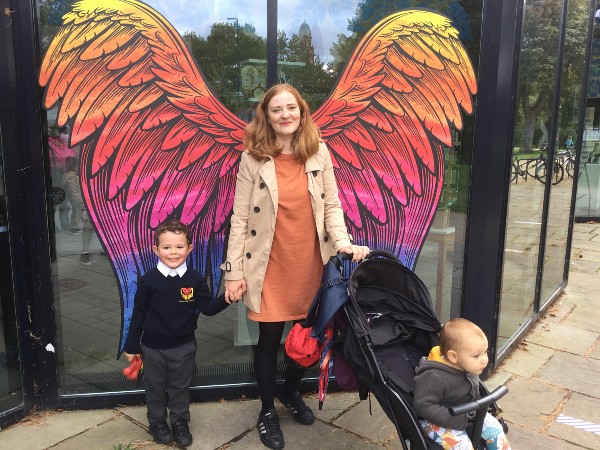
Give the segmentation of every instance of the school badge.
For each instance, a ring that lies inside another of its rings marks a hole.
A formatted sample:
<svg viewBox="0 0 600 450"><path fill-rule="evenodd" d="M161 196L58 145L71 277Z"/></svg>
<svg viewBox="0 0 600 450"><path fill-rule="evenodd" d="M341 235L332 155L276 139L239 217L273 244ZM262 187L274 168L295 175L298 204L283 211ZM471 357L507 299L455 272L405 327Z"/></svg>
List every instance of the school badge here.
<svg viewBox="0 0 600 450"><path fill-rule="evenodd" d="M190 300L193 296L193 288L189 287L191 288L181 288L180 292L182 297L184 300L185 301L190 301Z"/></svg>

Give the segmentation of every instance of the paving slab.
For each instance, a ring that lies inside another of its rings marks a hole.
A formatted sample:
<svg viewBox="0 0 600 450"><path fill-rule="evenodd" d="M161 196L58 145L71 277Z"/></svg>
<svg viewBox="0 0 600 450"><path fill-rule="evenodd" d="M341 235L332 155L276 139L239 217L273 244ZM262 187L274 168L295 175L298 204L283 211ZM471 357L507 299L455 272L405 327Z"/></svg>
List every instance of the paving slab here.
<svg viewBox="0 0 600 450"><path fill-rule="evenodd" d="M582 450L581 446L569 443L561 439L557 439L549 436L541 435L518 425L511 424L507 435L510 443L513 450Z"/></svg>
<svg viewBox="0 0 600 450"><path fill-rule="evenodd" d="M395 426L386 415L378 402L372 394L371 397L371 406L369 406L369 400L362 401L334 421L334 424L359 435L365 437L374 442L382 443L388 441L396 432ZM372 415L369 410L371 407Z"/></svg>
<svg viewBox="0 0 600 450"><path fill-rule="evenodd" d="M598 307L598 302L597 300L600 296L600 289L593 289L589 287L585 287L575 286L568 285L566 289L565 294L571 304L576 304L583 307ZM597 281L600 283L600 280Z"/></svg>
<svg viewBox="0 0 600 450"><path fill-rule="evenodd" d="M141 405L139 406L133 406L121 407L117 409L130 418L134 420L140 424L146 427L148 426L146 415L146 405Z"/></svg>
<svg viewBox="0 0 600 450"><path fill-rule="evenodd" d="M566 404L562 414L569 418L567 424L556 422L548 429L547 434L553 436L578 444L585 448L594 449L600 449L600 411L597 398L593 398L575 393Z"/></svg>
<svg viewBox="0 0 600 450"><path fill-rule="evenodd" d="M564 324L595 332L600 334L600 322L597 317L600 317L600 302L595 306L573 305L570 314L567 315L564 320Z"/></svg>
<svg viewBox="0 0 600 450"><path fill-rule="evenodd" d="M504 412L504 416L509 423L514 424L518 424L522 427L540 432L545 426L548 419L562 401L567 398L569 392L564 389L560 389L537 380L533 380L519 377L514 377L507 385L509 392L501 401L501 406ZM526 447L517 447L517 449L530 450Z"/></svg>
<svg viewBox="0 0 600 450"><path fill-rule="evenodd" d="M281 416L281 426L284 436L286 450L299 450L316 449L339 450L353 449L360 450L381 450L382 447L370 442L364 437L358 436L318 420L313 424L307 427L296 423L292 419L286 420ZM227 448L246 450L266 450L261 442L257 431L254 429L238 441L231 443Z"/></svg>
<svg viewBox="0 0 600 450"><path fill-rule="evenodd" d="M127 419L125 416L117 416L110 420L94 427L63 442L52 448L52 450L78 450L86 448L96 450L101 450L105 449L109 450L131 447L137 448L143 445L148 445L152 443L151 437L145 429Z"/></svg>
<svg viewBox="0 0 600 450"><path fill-rule="evenodd" d="M558 350L575 354L582 355L588 351L598 338L598 333L582 329L575 326L564 324L559 325L546 321L537 326L535 332L526 338L527 342Z"/></svg>
<svg viewBox="0 0 600 450"><path fill-rule="evenodd" d="M518 346L501 364L499 369L506 372L528 378L531 377L540 370L543 365L556 353L556 350L535 344L531 343L525 343Z"/></svg>
<svg viewBox="0 0 600 450"><path fill-rule="evenodd" d="M571 261L570 270L576 271L587 274L594 275L598 274L598 270L600 269L600 263L595 261L590 261L581 259L578 259Z"/></svg>
<svg viewBox="0 0 600 450"><path fill-rule="evenodd" d="M318 394L305 395L304 399L306 403L313 411L315 417L324 421L329 422L360 402L359 396L357 392L340 392L336 393L330 393L326 395L322 410L318 410Z"/></svg>
<svg viewBox="0 0 600 450"><path fill-rule="evenodd" d="M501 385L506 385L509 381L513 375L513 374L507 371L502 370L502 368L499 368L487 379L484 382L487 387L490 391L496 388Z"/></svg>
<svg viewBox="0 0 600 450"><path fill-rule="evenodd" d="M579 259L587 261L598 262L600 262L600 252L595 249L580 249L582 250L578 250L577 254L573 256L575 259Z"/></svg>
<svg viewBox="0 0 600 450"><path fill-rule="evenodd" d="M595 290L600 289L600 287L597 282L600 277L599 273L591 274L586 272L582 272L578 271L575 262L571 261L569 276L567 288L568 290L569 286L572 288L577 287L590 289Z"/></svg>
<svg viewBox="0 0 600 450"><path fill-rule="evenodd" d="M600 398L600 365L600 361L598 360L562 352L560 352L551 358L538 374L539 379L547 383L565 388L575 392L590 395L596 398Z"/></svg>
<svg viewBox="0 0 600 450"><path fill-rule="evenodd" d="M573 310L577 304L572 296L568 296L563 293L548 310L544 313L543 319L547 321L561 323Z"/></svg>
<svg viewBox="0 0 600 450"><path fill-rule="evenodd" d="M256 425L260 404L259 400L235 400L226 402L217 402L195 403L190 406L190 431L195 439L190 449L215 449L225 444L244 433ZM121 408L122 412L135 421L147 428L146 407L131 407ZM288 411L278 410L280 416Z"/></svg>
<svg viewBox="0 0 600 450"><path fill-rule="evenodd" d="M27 437L27 450L45 449L78 434L97 426L114 418L119 413L114 410L91 410L87 411L65 411L49 412L31 415L17 424L2 431L2 437L0 443L0 449L6 450L23 449L23 440Z"/></svg>

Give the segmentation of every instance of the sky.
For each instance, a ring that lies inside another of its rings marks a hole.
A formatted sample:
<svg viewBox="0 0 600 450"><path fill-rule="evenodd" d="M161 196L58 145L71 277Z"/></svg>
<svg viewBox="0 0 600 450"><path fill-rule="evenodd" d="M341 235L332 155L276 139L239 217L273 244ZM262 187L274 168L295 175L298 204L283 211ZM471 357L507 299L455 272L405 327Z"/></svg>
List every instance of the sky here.
<svg viewBox="0 0 600 450"><path fill-rule="evenodd" d="M206 37L210 32L211 25L216 22L235 22L230 18L237 18L241 27L247 22L254 26L258 35L266 37L267 0L143 0L159 12L182 34L192 31L199 35ZM297 34L300 27L304 21L310 26L315 50L323 62L328 62L332 59L329 52L332 43L337 42L337 34L342 33L349 37L347 28L348 20L353 17L359 0L278 0L278 29L283 30L289 38L293 34Z"/></svg>

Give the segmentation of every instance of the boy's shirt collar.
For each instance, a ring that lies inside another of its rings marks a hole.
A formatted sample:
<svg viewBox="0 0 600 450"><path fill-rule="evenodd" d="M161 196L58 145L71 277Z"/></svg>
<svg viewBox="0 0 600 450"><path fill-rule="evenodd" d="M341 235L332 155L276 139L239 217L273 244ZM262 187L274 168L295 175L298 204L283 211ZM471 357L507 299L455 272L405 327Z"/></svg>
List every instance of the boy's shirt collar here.
<svg viewBox="0 0 600 450"><path fill-rule="evenodd" d="M158 261L157 268L163 276L167 277L168 276L174 276L179 275L181 278L186 273L187 269L187 263L185 262L176 268L172 269L170 268L161 261Z"/></svg>

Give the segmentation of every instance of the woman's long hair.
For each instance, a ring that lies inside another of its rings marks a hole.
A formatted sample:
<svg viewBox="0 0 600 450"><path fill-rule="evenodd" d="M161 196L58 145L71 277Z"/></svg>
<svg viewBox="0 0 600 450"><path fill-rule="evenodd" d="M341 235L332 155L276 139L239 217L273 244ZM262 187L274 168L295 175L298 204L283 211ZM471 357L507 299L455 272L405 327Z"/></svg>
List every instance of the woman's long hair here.
<svg viewBox="0 0 600 450"><path fill-rule="evenodd" d="M252 156L259 160L263 160L269 156L273 157L279 155L283 150L283 145L277 142L275 133L268 120L268 105L273 97L283 92L289 92L294 96L300 109L300 123L292 138L292 151L296 160L303 163L311 156L318 152L320 137L319 131L312 119L309 106L296 89L288 84L277 84L267 90L257 107L255 116L245 129L244 141L247 149Z"/></svg>

